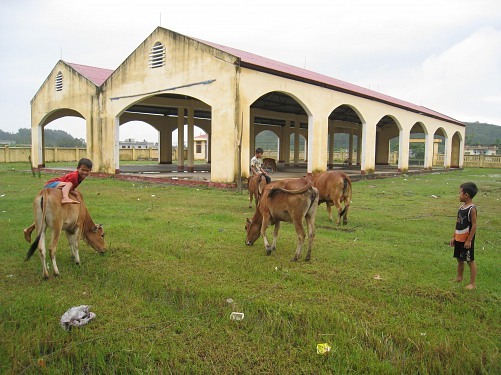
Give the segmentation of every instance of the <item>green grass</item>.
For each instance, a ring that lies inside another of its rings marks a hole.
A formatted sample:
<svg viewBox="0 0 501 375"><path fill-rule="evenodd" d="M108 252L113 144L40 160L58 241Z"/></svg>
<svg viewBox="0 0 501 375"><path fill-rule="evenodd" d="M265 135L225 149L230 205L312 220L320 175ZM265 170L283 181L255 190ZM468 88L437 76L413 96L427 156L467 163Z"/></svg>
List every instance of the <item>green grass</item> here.
<svg viewBox="0 0 501 375"><path fill-rule="evenodd" d="M297 240L291 224L282 225L276 252L266 257L262 238L252 247L245 246L244 218L253 216L245 193L202 188L188 188L89 177L80 187L95 222L104 224L108 251L101 256L82 242L80 250L81 266L73 264L65 237L58 246L58 264L61 276L44 281L38 256L24 262L28 247L21 230L32 222L32 200L50 175L33 176L27 164L0 164L0 372L17 374L120 373L200 373L233 374L237 373L372 374L501 374L499 347L501 343L500 285L501 171L492 169L469 169L462 171L356 182L348 226L337 227L328 221L325 205L318 207L316 236L310 262L291 262ZM448 242L453 232L458 203L457 194L460 183L472 180L481 188L474 200L478 207L478 231L476 243L477 290L467 291L462 284L452 283L457 269ZM59 326L59 318L70 307L88 303L98 318L68 333ZM316 355L316 344L327 342L333 348L328 355ZM231 311L245 312L244 321L229 320Z"/></svg>

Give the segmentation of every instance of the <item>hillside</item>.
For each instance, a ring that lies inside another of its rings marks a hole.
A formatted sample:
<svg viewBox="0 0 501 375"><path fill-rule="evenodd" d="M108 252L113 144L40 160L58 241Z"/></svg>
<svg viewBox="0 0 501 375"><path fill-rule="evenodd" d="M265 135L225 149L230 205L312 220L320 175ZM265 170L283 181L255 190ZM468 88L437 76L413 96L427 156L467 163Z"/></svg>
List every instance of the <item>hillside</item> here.
<svg viewBox="0 0 501 375"><path fill-rule="evenodd" d="M86 147L86 144L85 140L72 137L69 133L61 130L55 130L47 129L44 131L45 139L45 145L48 147ZM12 141L14 145L18 146L25 145L31 145L31 129L22 128L16 133L11 133L0 130L0 141Z"/></svg>

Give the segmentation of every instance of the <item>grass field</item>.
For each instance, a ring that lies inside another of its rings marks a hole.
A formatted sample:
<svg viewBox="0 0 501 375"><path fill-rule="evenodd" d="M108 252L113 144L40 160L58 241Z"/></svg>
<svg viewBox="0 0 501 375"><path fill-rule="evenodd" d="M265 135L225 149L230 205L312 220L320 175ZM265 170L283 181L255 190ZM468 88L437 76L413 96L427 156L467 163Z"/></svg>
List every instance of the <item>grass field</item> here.
<svg viewBox="0 0 501 375"><path fill-rule="evenodd" d="M355 182L348 226L337 227L329 222L324 204L317 213L317 232L310 262L291 262L297 239L290 223L282 226L276 252L266 257L262 238L252 248L245 245L244 218L253 216L245 193L203 188L186 188L90 177L79 187L95 222L104 224L108 249L102 256L81 242L79 267L72 262L67 242L63 235L58 250L59 277L43 281L39 257L23 261L29 246L21 231L32 222L32 200L50 175L33 176L26 164L0 164L0 372L18 374L251 374L501 374L499 349L501 342L501 255L501 170L479 169ZM457 197L459 184L468 181L475 181L481 190L474 201L478 207L478 229L476 242L477 290L464 290L470 273L466 266L464 283L455 283L456 263L447 244L454 230L456 212L460 204ZM98 316L87 325L66 333L58 322L67 308L87 304ZM327 342L332 350L326 355L317 354L316 345ZM242 321L229 320L232 311L245 313Z"/></svg>

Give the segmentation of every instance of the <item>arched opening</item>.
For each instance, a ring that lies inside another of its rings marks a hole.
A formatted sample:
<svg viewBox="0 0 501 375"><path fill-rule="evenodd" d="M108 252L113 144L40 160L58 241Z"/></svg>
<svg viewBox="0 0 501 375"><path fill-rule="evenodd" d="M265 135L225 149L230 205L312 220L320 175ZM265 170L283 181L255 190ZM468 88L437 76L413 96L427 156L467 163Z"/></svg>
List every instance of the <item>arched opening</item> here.
<svg viewBox="0 0 501 375"><path fill-rule="evenodd" d="M157 156L152 161L158 163L155 170L160 170L159 165L164 165L161 170L172 170L192 172L195 170L195 159L199 165L201 156L204 163L210 163L211 111L211 106L196 98L183 95L171 94L160 94L140 100L127 108L119 115L119 124L120 130L127 123L134 123L139 126L128 138L152 140L157 133ZM128 172L128 168L117 166L123 174ZM196 139L204 133L204 139ZM207 170L210 166L204 166L203 171ZM149 139L145 138L144 134L149 134ZM124 139L121 135L120 140Z"/></svg>
<svg viewBox="0 0 501 375"><path fill-rule="evenodd" d="M278 161L279 159L279 139L277 135L273 132L269 130L264 130L256 135L255 140L255 148L261 147L264 152L263 157L272 158Z"/></svg>
<svg viewBox="0 0 501 375"><path fill-rule="evenodd" d="M459 132L455 132L452 138L451 149L451 162L450 167L453 168L460 168L461 166L460 160L461 154L461 136Z"/></svg>
<svg viewBox="0 0 501 375"><path fill-rule="evenodd" d="M362 120L354 108L347 105L341 105L332 111L329 117L328 138L327 142L328 158L328 168L331 169L336 166L345 168L354 165L360 165L361 147Z"/></svg>
<svg viewBox="0 0 501 375"><path fill-rule="evenodd" d="M376 125L376 145L375 164L386 166L398 164L398 155L401 153L399 137L400 133L400 128L396 121L392 116L387 115L382 118L379 121Z"/></svg>
<svg viewBox="0 0 501 375"><path fill-rule="evenodd" d="M443 167L444 163L445 144L446 140L446 134L443 128L440 128L435 131L434 136L432 160L432 167Z"/></svg>
<svg viewBox="0 0 501 375"><path fill-rule="evenodd" d="M421 123L416 123L411 129L410 133L409 148L409 167L423 167L425 160L426 142L425 144L426 134L425 129Z"/></svg>
<svg viewBox="0 0 501 375"><path fill-rule="evenodd" d="M64 164L73 166L79 160L84 157L89 157L87 153L86 122L82 115L76 111L69 109L61 109L51 113L40 125L41 129L41 139L42 163L45 167L52 166Z"/></svg>
<svg viewBox="0 0 501 375"><path fill-rule="evenodd" d="M272 133L276 135L276 160L285 166L293 165L299 166L301 162L300 155L301 148L304 153L302 160L306 161L306 147L308 135L308 114L301 104L293 97L286 93L274 91L266 94L257 99L250 107L250 138L249 157L252 157L258 145L259 138L255 135L263 134L264 135Z"/></svg>

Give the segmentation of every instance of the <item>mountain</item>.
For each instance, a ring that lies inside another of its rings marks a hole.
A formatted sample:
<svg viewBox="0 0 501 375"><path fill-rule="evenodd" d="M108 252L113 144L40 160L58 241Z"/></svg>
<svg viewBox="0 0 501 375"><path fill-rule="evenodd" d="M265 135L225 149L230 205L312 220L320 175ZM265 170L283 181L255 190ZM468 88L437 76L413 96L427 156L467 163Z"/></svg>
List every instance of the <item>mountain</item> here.
<svg viewBox="0 0 501 375"><path fill-rule="evenodd" d="M471 145L494 146L494 145L501 146L501 126L483 123L476 122L470 123L465 122L466 126L466 144L471 146Z"/></svg>
<svg viewBox="0 0 501 375"><path fill-rule="evenodd" d="M61 130L57 130L45 129L44 133L45 139L45 143L46 147L86 147L85 140L77 138L72 137L69 133ZM17 133L11 133L0 130L0 140L5 141L12 141L16 146L27 145L31 145L31 129L22 128L24 129L19 129Z"/></svg>

